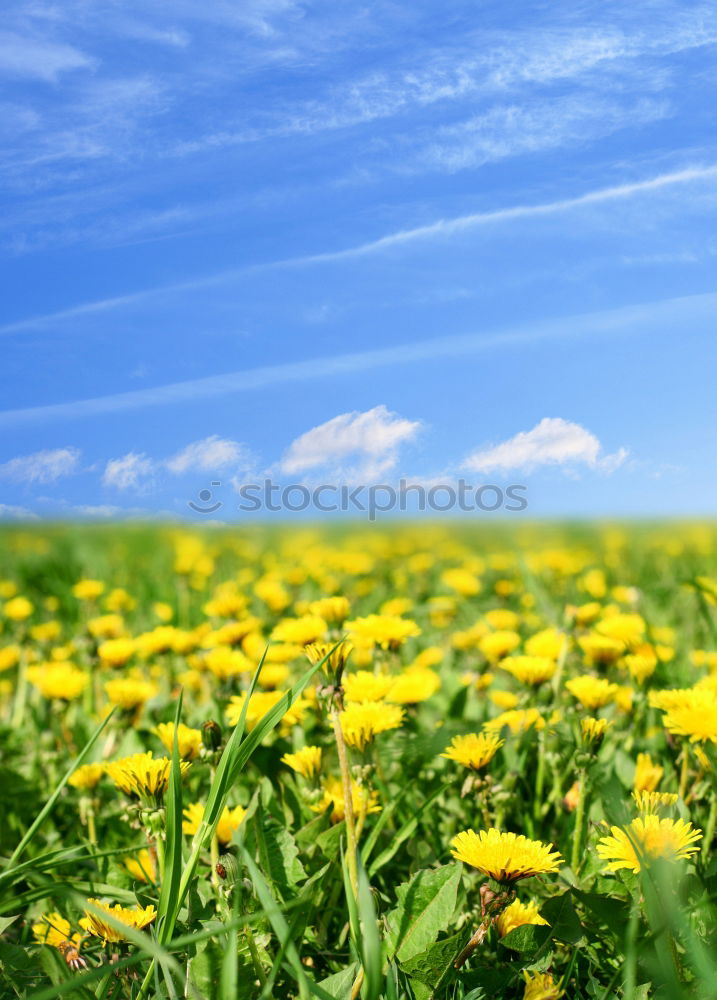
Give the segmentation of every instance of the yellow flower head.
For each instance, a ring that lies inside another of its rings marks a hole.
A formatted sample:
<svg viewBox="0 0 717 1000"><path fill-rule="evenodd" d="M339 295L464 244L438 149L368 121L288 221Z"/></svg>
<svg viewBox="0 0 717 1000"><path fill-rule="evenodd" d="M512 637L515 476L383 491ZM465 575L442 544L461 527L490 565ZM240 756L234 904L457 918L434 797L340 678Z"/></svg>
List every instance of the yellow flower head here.
<svg viewBox="0 0 717 1000"><path fill-rule="evenodd" d="M664 773L664 769L661 765L654 763L648 753L639 753L637 759L633 787L635 792L650 791L654 791L661 779Z"/></svg>
<svg viewBox="0 0 717 1000"><path fill-rule="evenodd" d="M664 793L653 791L633 791L633 797L639 812L642 814L650 813L659 814L661 809L667 809L675 805L679 799L677 793Z"/></svg>
<svg viewBox="0 0 717 1000"><path fill-rule="evenodd" d="M581 722L582 737L585 743L595 743L602 740L607 730L611 723L607 719L587 718L583 718Z"/></svg>
<svg viewBox="0 0 717 1000"><path fill-rule="evenodd" d="M414 621L391 615L381 615L374 614L346 622L346 628L359 640L364 639L383 649L398 650L406 640L421 634L421 629Z"/></svg>
<svg viewBox="0 0 717 1000"><path fill-rule="evenodd" d="M546 724L544 719L536 708L516 709L506 711L485 723L484 729L489 732L498 732L507 727L515 735L534 727L537 731L544 729Z"/></svg>
<svg viewBox="0 0 717 1000"><path fill-rule="evenodd" d="M321 767L322 753L322 748L318 746L307 746L293 753L287 753L281 757L281 762L288 766L297 773L306 778L310 778L319 773Z"/></svg>
<svg viewBox="0 0 717 1000"><path fill-rule="evenodd" d="M113 667L120 667L127 663L131 658L135 651L135 641L130 638L116 638L114 639L108 639L101 643L98 648L98 654L102 663Z"/></svg>
<svg viewBox="0 0 717 1000"><path fill-rule="evenodd" d="M515 650L520 643L520 637L517 632L510 630L499 630L489 633L479 640L478 647L489 662L495 663Z"/></svg>
<svg viewBox="0 0 717 1000"><path fill-rule="evenodd" d="M595 632L599 635L620 641L629 648L633 647L641 641L646 630L646 624L642 616L636 613L617 613L604 618L595 625Z"/></svg>
<svg viewBox="0 0 717 1000"><path fill-rule="evenodd" d="M323 813L332 805L331 822L336 823L345 819L345 800L341 778L327 777L322 784L323 794L321 800L311 807L313 811ZM351 780L351 792L353 811L355 815L368 814L374 813L380 810L377 793L364 785L360 785Z"/></svg>
<svg viewBox="0 0 717 1000"><path fill-rule="evenodd" d="M238 805L234 807L225 806L217 824L216 833L218 841L225 845L231 842L234 832L242 823L246 815L244 807ZM191 803L182 811L185 818L182 827L184 833L193 836L199 828L204 816L205 807L200 803Z"/></svg>
<svg viewBox="0 0 717 1000"><path fill-rule="evenodd" d="M608 862L606 869L613 872L626 867L636 873L641 870L641 863L657 858L686 859L700 850L695 842L702 838L702 832L681 819L660 818L652 813L635 818L626 828L611 827L612 835L601 839L597 846L598 857Z"/></svg>
<svg viewBox="0 0 717 1000"><path fill-rule="evenodd" d="M126 908L118 904L112 905L90 897L88 902L101 911L125 926L137 930L142 930L155 920L157 913L154 906L150 905L144 908ZM118 928L103 918L102 914L86 909L84 918L80 919L80 926L94 936L102 939L103 943L114 943L126 940L126 935Z"/></svg>
<svg viewBox="0 0 717 1000"><path fill-rule="evenodd" d="M3 607L4 614L9 619L15 621L23 621L32 615L34 608L33 604L23 596L17 596L6 602Z"/></svg>
<svg viewBox="0 0 717 1000"><path fill-rule="evenodd" d="M511 883L532 876L557 872L563 859L558 852L552 852L550 846L511 832L507 833L492 828L477 833L471 829L458 834L451 842L453 856L498 882Z"/></svg>
<svg viewBox="0 0 717 1000"><path fill-rule="evenodd" d="M519 698L514 692L500 689L490 692L489 696L492 703L502 710L506 711L514 709L519 702Z"/></svg>
<svg viewBox="0 0 717 1000"><path fill-rule="evenodd" d="M60 622L53 620L30 626L30 634L32 638L38 642L48 642L57 640L60 636L61 632Z"/></svg>
<svg viewBox="0 0 717 1000"><path fill-rule="evenodd" d="M673 734L688 737L691 743L709 741L717 744L717 701L713 692L708 689L702 689L702 698L696 699L697 703L673 708L667 711L663 720L666 729Z"/></svg>
<svg viewBox="0 0 717 1000"><path fill-rule="evenodd" d="M310 603L309 608L310 613L331 624L341 624L348 616L350 609L350 605L348 599L342 596L332 596L319 599Z"/></svg>
<svg viewBox="0 0 717 1000"><path fill-rule="evenodd" d="M510 905L501 912L495 922L499 935L503 937L511 931L523 925L549 925L547 921L540 915L537 904L532 901L525 903L516 898Z"/></svg>
<svg viewBox="0 0 717 1000"><path fill-rule="evenodd" d="M21 650L19 646L14 644L6 646L0 648L0 672L11 669L19 662Z"/></svg>
<svg viewBox="0 0 717 1000"><path fill-rule="evenodd" d="M417 704L428 700L440 688L441 684L439 675L431 669L411 666L394 678L389 692L386 697L388 701L404 705Z"/></svg>
<svg viewBox="0 0 717 1000"><path fill-rule="evenodd" d="M538 685L551 679L556 672L557 664L553 659L546 657L522 655L518 656L507 656L500 663L500 667L508 672L523 684Z"/></svg>
<svg viewBox="0 0 717 1000"><path fill-rule="evenodd" d="M353 650L352 645L345 641L337 644L325 642L316 642L310 643L304 647L304 652L311 663L316 664L328 657L325 661L322 669L326 674L341 675Z"/></svg>
<svg viewBox="0 0 717 1000"><path fill-rule="evenodd" d="M131 875L138 881L146 883L153 883L156 881L157 873L154 859L148 848L143 848L135 855L124 858L124 865Z"/></svg>
<svg viewBox="0 0 717 1000"><path fill-rule="evenodd" d="M52 911L42 916L39 921L32 926L33 935L38 942L57 948L69 941L79 949L81 937L79 933L72 934L70 922L58 912Z"/></svg>
<svg viewBox="0 0 717 1000"><path fill-rule="evenodd" d="M563 991L558 982L557 984L550 973L530 972L524 970L525 987L524 989L523 1000L559 1000L563 995Z"/></svg>
<svg viewBox="0 0 717 1000"><path fill-rule="evenodd" d="M69 662L61 661L55 663L45 663L29 668L27 672L28 679L36 687L45 698L70 701L79 698L89 682L89 675Z"/></svg>
<svg viewBox="0 0 717 1000"><path fill-rule="evenodd" d="M202 746L202 735L201 730L192 728L180 723L178 727L177 736L178 750L180 757L186 760L191 760L197 757ZM161 742L169 753L173 753L174 731L174 722L159 724L155 731Z"/></svg>
<svg viewBox="0 0 717 1000"><path fill-rule="evenodd" d="M344 694L347 702L381 701L386 698L394 682L394 678L384 674L375 674L369 671L362 671L346 674L343 679Z"/></svg>
<svg viewBox="0 0 717 1000"><path fill-rule="evenodd" d="M525 650L528 655L546 657L555 660L557 660L561 654L567 641L565 634L554 628L548 628L536 633L526 640L525 645Z"/></svg>
<svg viewBox="0 0 717 1000"><path fill-rule="evenodd" d="M95 600L103 593L105 586L102 581L90 579L82 579L75 584L72 588L73 595L79 600L83 600L90 601Z"/></svg>
<svg viewBox="0 0 717 1000"><path fill-rule="evenodd" d="M269 710L275 706L284 697L285 692L278 690L271 691L255 691L249 701L246 718L246 725L248 730L252 730ZM287 726L300 724L310 704L306 698L298 698L282 717L282 723ZM232 727L237 724L241 715L247 696L247 693L237 696L233 696L226 710L226 719Z"/></svg>
<svg viewBox="0 0 717 1000"><path fill-rule="evenodd" d="M107 774L119 789L128 796L135 795L144 800L150 799L161 800L168 787L171 764L171 759L164 757L153 760L151 751L129 756L105 765ZM183 776L190 767L190 762L182 761L179 766Z"/></svg>
<svg viewBox="0 0 717 1000"><path fill-rule="evenodd" d="M385 702L364 702L362 703L350 703L340 714L340 721L346 743L351 746L361 750L379 733L398 728L403 722L404 712L399 706Z"/></svg>
<svg viewBox="0 0 717 1000"><path fill-rule="evenodd" d="M457 762L476 771L486 766L492 759L497 751L505 742L494 733L480 733L454 737L449 747L440 756Z"/></svg>
<svg viewBox="0 0 717 1000"><path fill-rule="evenodd" d="M82 765L75 770L68 780L68 784L81 790L90 790L97 785L105 773L105 765L102 763L91 763Z"/></svg>
<svg viewBox="0 0 717 1000"><path fill-rule="evenodd" d="M586 661L589 665L598 664L608 664L613 663L625 653L626 647L622 640L598 634L591 634L579 638L578 642L584 654Z"/></svg>
<svg viewBox="0 0 717 1000"><path fill-rule="evenodd" d="M272 638L277 641L282 641L303 646L322 640L328 630L326 621L316 615L307 615L299 618L285 618L276 625L272 633Z"/></svg>
<svg viewBox="0 0 717 1000"><path fill-rule="evenodd" d="M441 582L450 589L465 597L475 596L481 591L481 583L474 573L464 568L452 568L444 571L441 575Z"/></svg>
<svg viewBox="0 0 717 1000"><path fill-rule="evenodd" d="M158 694L158 688L154 683L133 677L117 678L106 682L104 686L109 700L113 704L129 711L140 707Z"/></svg>
<svg viewBox="0 0 717 1000"><path fill-rule="evenodd" d="M604 706L613 700L618 692L618 685L601 678L597 678L589 675L584 675L567 680L565 687L587 710L594 710Z"/></svg>

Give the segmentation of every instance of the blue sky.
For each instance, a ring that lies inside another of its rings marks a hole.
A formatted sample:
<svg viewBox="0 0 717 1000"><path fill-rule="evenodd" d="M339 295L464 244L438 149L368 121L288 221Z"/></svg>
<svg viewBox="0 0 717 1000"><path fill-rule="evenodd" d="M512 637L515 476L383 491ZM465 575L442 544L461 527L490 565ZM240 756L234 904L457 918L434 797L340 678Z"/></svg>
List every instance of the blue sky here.
<svg viewBox="0 0 717 1000"><path fill-rule="evenodd" d="M0 252L3 258L0 513L6 517L133 516L159 512L202 519L187 507L209 485L223 504L218 517L235 517L238 486L270 477L281 483L387 482L525 484L531 515L710 514L717 490L715 389L717 278L716 8L713 4L639 3L300 2L296 0L10 1L0 31Z"/></svg>

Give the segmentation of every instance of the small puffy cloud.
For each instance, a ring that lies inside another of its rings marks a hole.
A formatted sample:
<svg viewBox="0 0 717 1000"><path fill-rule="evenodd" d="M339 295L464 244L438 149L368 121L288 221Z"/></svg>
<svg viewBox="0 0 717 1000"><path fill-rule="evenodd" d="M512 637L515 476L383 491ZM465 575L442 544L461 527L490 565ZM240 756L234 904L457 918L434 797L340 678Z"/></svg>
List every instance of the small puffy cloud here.
<svg viewBox="0 0 717 1000"><path fill-rule="evenodd" d="M154 463L145 454L130 452L120 458L112 459L107 462L102 479L104 485L120 490L134 489L140 490L146 487L154 471Z"/></svg>
<svg viewBox="0 0 717 1000"><path fill-rule="evenodd" d="M0 465L0 477L14 482L44 484L53 482L76 471L79 465L80 453L79 449L72 447L67 447L56 449L39 451L25 456L16 457Z"/></svg>
<svg viewBox="0 0 717 1000"><path fill-rule="evenodd" d="M236 469L241 467L248 468L251 463L251 455L244 445L233 440L221 438L216 434L201 440L191 443L165 462L166 467L174 474L181 474L187 472L213 472L229 468Z"/></svg>
<svg viewBox="0 0 717 1000"><path fill-rule="evenodd" d="M578 424L561 418L551 418L545 417L532 430L520 432L510 439L487 449L476 451L465 459L464 468L477 472L487 472L529 471L540 466L552 465L564 466L583 465L606 472L611 472L624 462L628 454L627 449L621 448L615 454L603 455L601 442L594 434Z"/></svg>
<svg viewBox="0 0 717 1000"><path fill-rule="evenodd" d="M358 474L368 478L388 471L396 465L399 446L413 439L421 427L420 421L410 421L388 410L386 406L380 405L364 412L355 411L339 415L330 420L311 429L293 441L280 463L281 472L295 474L322 467L341 467L346 460L358 463L350 474L353 478Z"/></svg>

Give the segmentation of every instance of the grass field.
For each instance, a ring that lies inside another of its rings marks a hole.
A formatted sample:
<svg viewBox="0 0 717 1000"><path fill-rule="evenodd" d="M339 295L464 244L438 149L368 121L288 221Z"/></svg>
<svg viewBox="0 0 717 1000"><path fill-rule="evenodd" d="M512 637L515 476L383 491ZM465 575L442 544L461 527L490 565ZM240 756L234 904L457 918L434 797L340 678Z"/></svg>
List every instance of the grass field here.
<svg viewBox="0 0 717 1000"><path fill-rule="evenodd" d="M717 857L713 853L717 811L717 529L689 524L466 526L415 524L370 529L355 526L193 530L164 526L57 526L3 529L0 536L0 995L9 997L384 998L666 1000L717 997Z"/></svg>

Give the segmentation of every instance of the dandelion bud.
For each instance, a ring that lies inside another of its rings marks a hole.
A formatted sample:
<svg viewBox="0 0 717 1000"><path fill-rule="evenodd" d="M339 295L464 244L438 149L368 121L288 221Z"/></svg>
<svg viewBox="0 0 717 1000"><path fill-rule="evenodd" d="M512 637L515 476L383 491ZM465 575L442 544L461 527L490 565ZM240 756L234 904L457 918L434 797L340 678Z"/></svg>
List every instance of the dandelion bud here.
<svg viewBox="0 0 717 1000"><path fill-rule="evenodd" d="M215 751L219 749L223 737L221 728L215 720L208 720L201 726L202 742L205 748L210 751Z"/></svg>

